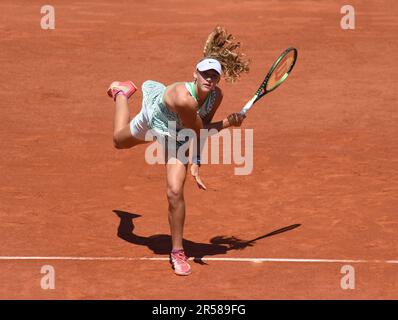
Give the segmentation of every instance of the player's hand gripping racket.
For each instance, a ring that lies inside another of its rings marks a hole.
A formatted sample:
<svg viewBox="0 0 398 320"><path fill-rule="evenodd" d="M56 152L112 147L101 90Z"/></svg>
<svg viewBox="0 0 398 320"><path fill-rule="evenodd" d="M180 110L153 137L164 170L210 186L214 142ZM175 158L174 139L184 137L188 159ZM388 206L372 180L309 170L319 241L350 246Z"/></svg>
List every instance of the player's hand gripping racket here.
<svg viewBox="0 0 398 320"><path fill-rule="evenodd" d="M297 50L294 48L288 48L282 53L274 63L270 69L264 80L255 94L251 100L247 102L240 112L242 115L246 114L249 109L260 99L265 95L270 92L274 90L285 81L291 72L295 64L297 57Z"/></svg>

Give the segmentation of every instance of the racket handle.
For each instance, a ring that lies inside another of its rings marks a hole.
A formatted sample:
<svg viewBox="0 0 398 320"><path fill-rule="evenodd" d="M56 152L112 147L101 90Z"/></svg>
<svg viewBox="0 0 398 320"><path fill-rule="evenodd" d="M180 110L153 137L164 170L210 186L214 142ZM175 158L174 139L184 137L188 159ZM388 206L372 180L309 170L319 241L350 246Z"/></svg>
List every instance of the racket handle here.
<svg viewBox="0 0 398 320"><path fill-rule="evenodd" d="M248 110L252 107L256 98L256 96L254 96L251 100L250 99L242 109L239 113L243 115L246 114Z"/></svg>

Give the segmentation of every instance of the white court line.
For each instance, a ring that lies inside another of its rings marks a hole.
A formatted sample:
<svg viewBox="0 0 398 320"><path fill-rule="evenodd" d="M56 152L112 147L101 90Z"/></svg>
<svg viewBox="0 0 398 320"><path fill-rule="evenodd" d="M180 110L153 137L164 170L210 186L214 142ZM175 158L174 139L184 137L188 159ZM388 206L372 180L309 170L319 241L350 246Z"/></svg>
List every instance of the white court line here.
<svg viewBox="0 0 398 320"><path fill-rule="evenodd" d="M300 259L278 258L226 258L228 257L220 258L204 257L199 260L206 261L216 261L239 262L252 262L254 263L271 262L305 263L363 263L394 264L398 264L398 260L361 260L339 259ZM0 260L61 260L96 261L141 261L145 260L158 261L168 261L170 258L152 257L76 257L44 256L0 256ZM200 259L191 257L189 260Z"/></svg>

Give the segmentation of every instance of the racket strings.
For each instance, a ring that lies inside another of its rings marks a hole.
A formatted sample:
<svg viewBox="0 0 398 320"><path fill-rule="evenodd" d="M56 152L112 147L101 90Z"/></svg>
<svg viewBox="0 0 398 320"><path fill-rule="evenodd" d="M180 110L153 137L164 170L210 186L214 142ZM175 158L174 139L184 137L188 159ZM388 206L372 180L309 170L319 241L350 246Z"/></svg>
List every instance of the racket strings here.
<svg viewBox="0 0 398 320"><path fill-rule="evenodd" d="M292 69L296 59L296 52L295 50L291 50L286 53L273 67L267 83L266 88L267 91L271 91L281 84L287 77L289 73Z"/></svg>

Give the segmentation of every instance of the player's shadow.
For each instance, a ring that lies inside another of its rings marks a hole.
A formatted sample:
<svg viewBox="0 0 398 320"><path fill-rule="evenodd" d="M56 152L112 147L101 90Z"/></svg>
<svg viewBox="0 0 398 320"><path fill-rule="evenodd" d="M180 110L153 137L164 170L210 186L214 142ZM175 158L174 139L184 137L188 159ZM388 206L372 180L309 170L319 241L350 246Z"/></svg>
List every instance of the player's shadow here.
<svg viewBox="0 0 398 320"><path fill-rule="evenodd" d="M243 240L233 236L216 236L210 239L210 243L199 243L184 239L183 244L187 256L195 257L195 262L202 263L201 258L214 255L225 254L231 250L242 250L255 244L258 240L292 230L300 226L302 224L293 224L258 237L251 240ZM166 234L160 234L149 236L140 236L134 233L134 227L133 219L141 217L141 215L118 210L112 210L120 219L117 236L130 243L137 245L146 246L156 254L163 255L168 255L171 250L171 236Z"/></svg>

